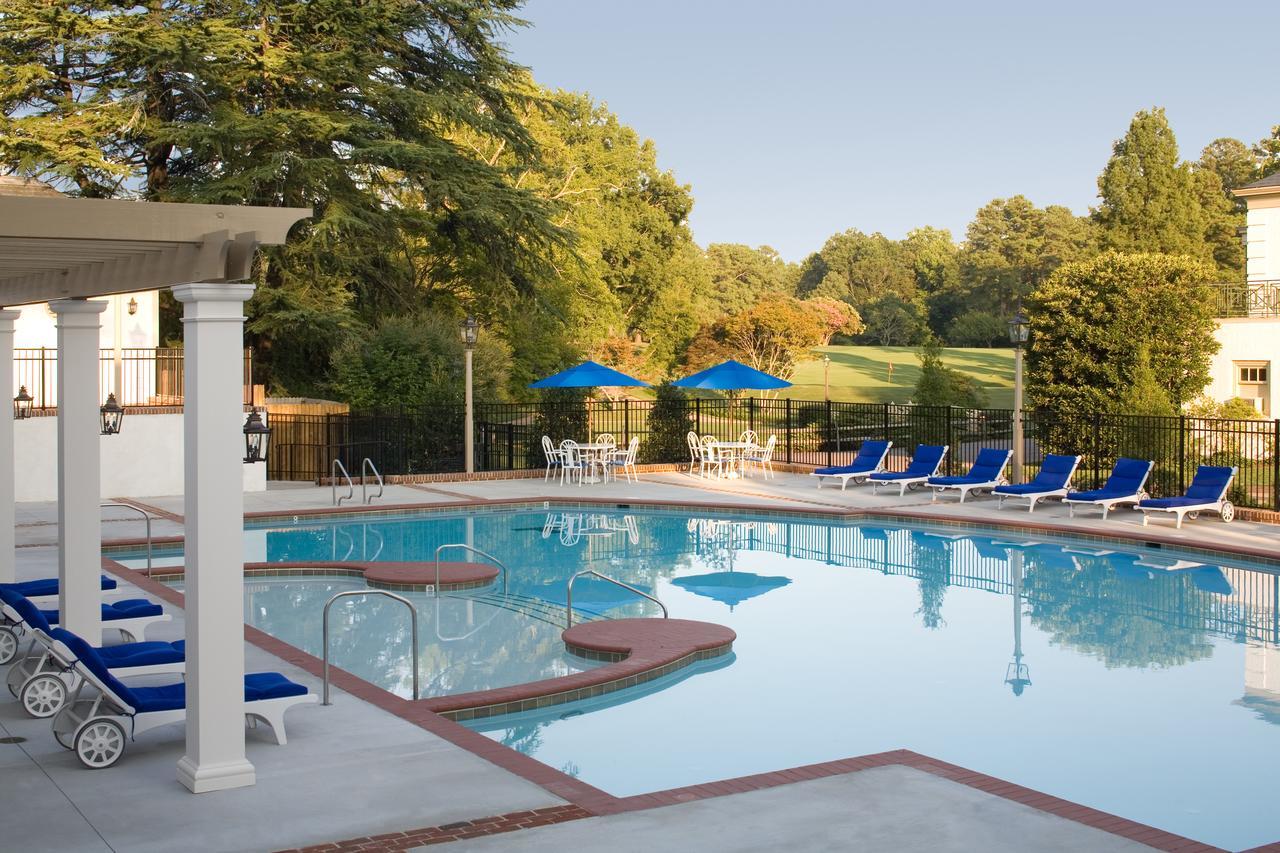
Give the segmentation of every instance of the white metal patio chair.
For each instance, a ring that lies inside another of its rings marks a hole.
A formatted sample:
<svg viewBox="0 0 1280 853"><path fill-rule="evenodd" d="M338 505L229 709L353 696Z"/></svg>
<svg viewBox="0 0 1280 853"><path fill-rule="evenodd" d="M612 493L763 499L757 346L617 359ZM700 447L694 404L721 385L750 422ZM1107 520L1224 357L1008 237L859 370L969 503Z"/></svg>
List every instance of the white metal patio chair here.
<svg viewBox="0 0 1280 853"><path fill-rule="evenodd" d="M549 436L543 435L541 439L542 447L546 461L546 472L544 475L544 483L548 480L553 470L561 468L563 460L563 453L555 447Z"/></svg>
<svg viewBox="0 0 1280 853"><path fill-rule="evenodd" d="M701 442L695 431L689 431L686 437L690 455L689 473L692 474L695 468L699 465L701 458Z"/></svg>
<svg viewBox="0 0 1280 853"><path fill-rule="evenodd" d="M768 480L773 478L772 458L776 449L777 439L776 434L771 434L763 447L747 452L744 458L744 473L753 465L759 468Z"/></svg>
<svg viewBox="0 0 1280 853"><path fill-rule="evenodd" d="M714 436L707 435L700 438L699 452L700 476L708 477L707 471L711 468L715 469L717 478L723 476L723 460L718 441Z"/></svg>
<svg viewBox="0 0 1280 853"><path fill-rule="evenodd" d="M561 442L561 482L562 486L576 476L580 487L589 463L576 442L569 438Z"/></svg>
<svg viewBox="0 0 1280 853"><path fill-rule="evenodd" d="M625 478L632 482L638 481L638 472L636 468L636 460L640 440L638 436L633 436L630 441L626 450L617 451L608 459L606 470L615 472L613 476L616 480L616 471L621 470Z"/></svg>

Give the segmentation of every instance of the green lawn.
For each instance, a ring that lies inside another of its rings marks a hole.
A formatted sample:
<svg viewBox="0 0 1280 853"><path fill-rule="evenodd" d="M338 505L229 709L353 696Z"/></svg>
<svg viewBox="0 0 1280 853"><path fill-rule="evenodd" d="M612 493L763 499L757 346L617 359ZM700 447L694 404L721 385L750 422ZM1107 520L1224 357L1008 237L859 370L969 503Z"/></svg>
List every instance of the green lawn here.
<svg viewBox="0 0 1280 853"><path fill-rule="evenodd" d="M906 403L910 401L919 373L917 349L908 347L849 346L829 346L815 349L815 359L799 365L793 378L794 386L782 392L782 396L812 400L823 400L823 353L831 358L830 383L831 399L839 401ZM1012 407L1014 358L1012 349L962 348L943 349L944 364L972 377L985 390L987 407L1006 408Z"/></svg>

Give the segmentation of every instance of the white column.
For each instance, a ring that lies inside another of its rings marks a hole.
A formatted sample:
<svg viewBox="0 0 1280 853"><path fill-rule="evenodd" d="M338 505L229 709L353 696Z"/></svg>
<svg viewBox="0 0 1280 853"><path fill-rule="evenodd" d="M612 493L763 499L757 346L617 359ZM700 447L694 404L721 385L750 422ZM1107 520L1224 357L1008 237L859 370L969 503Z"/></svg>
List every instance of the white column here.
<svg viewBox="0 0 1280 853"><path fill-rule="evenodd" d="M185 603L187 667L186 753L177 766L178 779L194 793L247 786L255 783L255 770L245 756L243 704L244 649L243 516L243 303L254 293L253 284L196 284L173 287L173 294L184 305L185 389L184 428L185 444Z"/></svg>
<svg viewBox="0 0 1280 853"><path fill-rule="evenodd" d="M56 317L58 349L57 397L58 490L60 609L60 625L95 645L101 643L101 596L100 447L101 439L99 369L100 318L108 302L77 299L50 301L49 307Z"/></svg>
<svg viewBox="0 0 1280 853"><path fill-rule="evenodd" d="M13 347L15 324L21 313L13 310L0 310L0 408L0 458L9 462L10 474L0 473L0 583L15 581L15 480L17 469L14 448L14 430L12 400L15 394L13 378Z"/></svg>

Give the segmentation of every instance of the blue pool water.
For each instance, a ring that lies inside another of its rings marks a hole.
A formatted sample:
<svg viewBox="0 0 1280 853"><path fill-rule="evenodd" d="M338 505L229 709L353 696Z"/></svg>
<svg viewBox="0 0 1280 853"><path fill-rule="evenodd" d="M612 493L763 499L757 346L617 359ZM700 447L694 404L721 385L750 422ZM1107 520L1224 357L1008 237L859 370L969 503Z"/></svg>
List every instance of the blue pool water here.
<svg viewBox="0 0 1280 853"><path fill-rule="evenodd" d="M622 510L574 513L517 511L250 528L248 559L304 561L324 559L430 560L437 544L469 541L510 565L508 598L497 589L416 600L423 618L423 679L427 696L522 682L592 666L565 654L559 641L566 579L589 567L659 595L675 617L727 624L738 633L733 656L699 665L649 685L587 702L471 724L491 737L619 796L903 747L1229 849L1280 840L1274 795L1280 774L1280 575L1233 560L1220 566L1158 550L1027 540L936 529L740 516L721 517ZM371 602L349 608L341 637L335 632L335 663L407 696L407 625L394 604ZM245 610L250 623L309 651L318 652L320 607L332 592L360 586L343 578L250 578ZM654 608L602 583L580 581L574 595L591 617L655 615Z"/></svg>

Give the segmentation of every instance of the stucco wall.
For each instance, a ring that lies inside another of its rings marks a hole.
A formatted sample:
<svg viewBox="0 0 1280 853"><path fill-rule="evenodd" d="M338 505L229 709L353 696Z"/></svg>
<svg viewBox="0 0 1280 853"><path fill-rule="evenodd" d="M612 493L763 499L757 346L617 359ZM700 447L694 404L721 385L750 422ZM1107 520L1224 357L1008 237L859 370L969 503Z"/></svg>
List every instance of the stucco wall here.
<svg viewBox="0 0 1280 853"><path fill-rule="evenodd" d="M1210 384L1205 390L1206 394L1216 400L1226 400L1236 395L1235 362L1268 362L1273 371L1280 363L1280 318L1267 319L1257 318L1241 318L1237 319L1221 319L1217 321L1218 329L1216 336L1223 348L1212 359ZM1279 417L1276 377L1272 376L1270 386L1270 417Z"/></svg>
<svg viewBox="0 0 1280 853"><path fill-rule="evenodd" d="M1250 198L1247 216L1248 233L1247 264L1247 276L1249 280L1280 280L1280 206L1276 206L1280 201L1277 197Z"/></svg>
<svg viewBox="0 0 1280 853"><path fill-rule="evenodd" d="M159 291L147 291L102 298L109 306L101 316L100 348L114 347L117 307L121 329L121 346L125 348L151 348L159 346ZM21 306L21 316L15 324L15 337L14 344L16 348L57 347L56 318L48 312L47 303ZM128 315L127 308L130 299L136 300L138 309L134 315Z"/></svg>
<svg viewBox="0 0 1280 853"><path fill-rule="evenodd" d="M177 495L184 493L183 414L132 415L126 415L120 435L100 437L102 461L101 472L101 497L106 498L119 496L140 497ZM57 501L57 417L38 417L15 422L14 471L17 501ZM245 491L263 491L266 487L266 464L242 465Z"/></svg>

